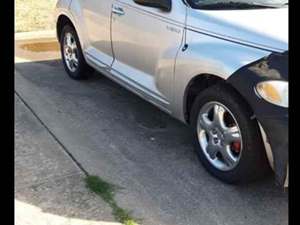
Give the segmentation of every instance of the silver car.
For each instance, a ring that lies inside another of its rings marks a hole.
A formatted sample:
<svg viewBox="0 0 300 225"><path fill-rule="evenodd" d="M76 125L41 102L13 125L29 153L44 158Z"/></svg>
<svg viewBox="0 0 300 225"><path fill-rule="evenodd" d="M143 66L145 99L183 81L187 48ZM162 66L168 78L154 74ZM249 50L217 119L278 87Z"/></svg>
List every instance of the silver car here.
<svg viewBox="0 0 300 225"><path fill-rule="evenodd" d="M77 80L84 79L95 70L115 81L174 117L191 126L194 137L195 149L203 165L211 174L227 183L241 183L264 177L273 168L277 182L282 185L287 182L288 168L288 2L284 0L109 0L59 0L56 7L57 29L57 36L60 43L64 68L70 77Z"/></svg>

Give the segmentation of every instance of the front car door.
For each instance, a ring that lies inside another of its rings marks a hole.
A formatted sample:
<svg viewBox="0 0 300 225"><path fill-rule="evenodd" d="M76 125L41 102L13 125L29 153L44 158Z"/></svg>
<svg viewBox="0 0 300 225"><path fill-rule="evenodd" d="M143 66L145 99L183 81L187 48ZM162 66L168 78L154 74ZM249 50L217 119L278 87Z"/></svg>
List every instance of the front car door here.
<svg viewBox="0 0 300 225"><path fill-rule="evenodd" d="M143 97L166 111L169 111L169 105L173 95L172 88L175 60L183 39L185 18L186 8L182 1L172 1L172 8L170 12L166 12L159 9L137 4L134 0L115 0L113 4L112 13L112 41L115 60L113 64L111 73L126 83L132 89Z"/></svg>

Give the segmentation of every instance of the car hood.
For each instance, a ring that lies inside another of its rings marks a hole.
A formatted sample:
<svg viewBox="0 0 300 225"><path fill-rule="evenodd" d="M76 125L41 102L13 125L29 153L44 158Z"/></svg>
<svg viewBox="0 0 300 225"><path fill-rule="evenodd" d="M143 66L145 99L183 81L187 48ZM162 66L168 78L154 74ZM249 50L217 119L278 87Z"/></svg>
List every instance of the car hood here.
<svg viewBox="0 0 300 225"><path fill-rule="evenodd" d="M188 27L220 37L229 39L273 51L282 52L288 50L288 7L283 8L273 9L261 9L239 10L200 10L190 9L188 20Z"/></svg>

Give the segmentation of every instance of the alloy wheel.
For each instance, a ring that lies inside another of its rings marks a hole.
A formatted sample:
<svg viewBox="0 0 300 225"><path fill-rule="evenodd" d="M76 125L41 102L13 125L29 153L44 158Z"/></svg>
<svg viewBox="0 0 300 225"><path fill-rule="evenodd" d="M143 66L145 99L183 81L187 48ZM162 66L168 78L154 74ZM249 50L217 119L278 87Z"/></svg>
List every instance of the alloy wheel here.
<svg viewBox="0 0 300 225"><path fill-rule="evenodd" d="M66 64L68 68L71 72L75 72L77 70L79 62L78 57L78 50L75 38L73 36L71 33L66 33L64 37L63 49L64 51L64 57Z"/></svg>
<svg viewBox="0 0 300 225"><path fill-rule="evenodd" d="M200 144L202 150L209 162L216 168L222 171L228 171L234 169L238 164L241 157L242 151L242 138L240 130L237 121L231 111L227 107L222 104L218 102L208 102L201 108L198 117L197 124L197 128L198 140Z"/></svg>

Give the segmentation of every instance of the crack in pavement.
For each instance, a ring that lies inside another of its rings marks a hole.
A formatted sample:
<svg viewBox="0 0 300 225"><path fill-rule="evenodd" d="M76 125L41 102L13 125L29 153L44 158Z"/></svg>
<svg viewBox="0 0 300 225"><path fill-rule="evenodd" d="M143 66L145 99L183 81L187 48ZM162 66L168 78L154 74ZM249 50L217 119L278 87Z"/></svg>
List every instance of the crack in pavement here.
<svg viewBox="0 0 300 225"><path fill-rule="evenodd" d="M30 111L34 116L47 131L62 148L64 151L70 158L81 171L87 176L90 174L83 168L83 167L76 159L66 147L55 135L50 129L40 118L36 113L30 106L15 89L15 93L22 102Z"/></svg>

